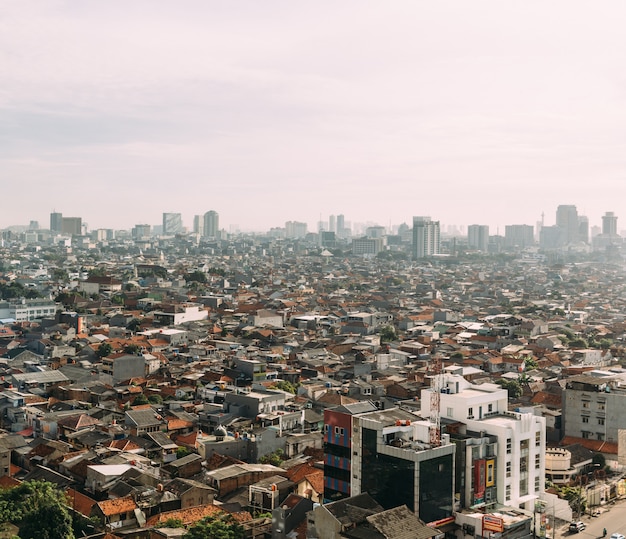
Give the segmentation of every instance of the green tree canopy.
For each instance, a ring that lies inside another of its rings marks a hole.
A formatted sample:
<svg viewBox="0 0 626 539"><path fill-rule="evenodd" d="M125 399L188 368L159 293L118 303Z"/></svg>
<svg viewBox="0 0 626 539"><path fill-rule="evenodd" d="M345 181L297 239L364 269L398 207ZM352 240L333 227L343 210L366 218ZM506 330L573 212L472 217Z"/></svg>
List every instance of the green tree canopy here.
<svg viewBox="0 0 626 539"><path fill-rule="evenodd" d="M17 525L20 530L19 535L21 539L74 539L75 535L72 529L72 521L64 493L51 483L44 481L27 481L14 488L4 490L0 490L0 523L9 522Z"/></svg>
<svg viewBox="0 0 626 539"><path fill-rule="evenodd" d="M111 345L109 343L105 342L100 345L100 346L97 351L97 356L101 358L106 357L110 354L111 354L113 350Z"/></svg>
<svg viewBox="0 0 626 539"><path fill-rule="evenodd" d="M217 516L209 516L199 521L188 529L187 533L183 537L183 539L244 539L245 535L243 527L229 514L224 514Z"/></svg>
<svg viewBox="0 0 626 539"><path fill-rule="evenodd" d="M386 325L388 326L383 327L380 332L380 337L382 342L389 342L393 341L397 339L397 335L394 327L390 325Z"/></svg>

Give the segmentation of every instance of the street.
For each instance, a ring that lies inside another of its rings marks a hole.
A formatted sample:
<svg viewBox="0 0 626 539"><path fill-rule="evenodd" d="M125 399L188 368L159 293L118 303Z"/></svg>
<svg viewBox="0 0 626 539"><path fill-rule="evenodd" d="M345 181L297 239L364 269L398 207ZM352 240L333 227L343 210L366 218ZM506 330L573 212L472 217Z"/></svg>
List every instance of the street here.
<svg viewBox="0 0 626 539"><path fill-rule="evenodd" d="M556 539L568 537L570 539L596 539L602 537L603 529L606 528L607 532L607 539L614 533L618 532L626 536L626 500L621 500L612 505L610 504L602 507L600 516L590 517L588 514L579 519L587 525L586 529L579 533L570 533L568 529L568 523L556 529Z"/></svg>

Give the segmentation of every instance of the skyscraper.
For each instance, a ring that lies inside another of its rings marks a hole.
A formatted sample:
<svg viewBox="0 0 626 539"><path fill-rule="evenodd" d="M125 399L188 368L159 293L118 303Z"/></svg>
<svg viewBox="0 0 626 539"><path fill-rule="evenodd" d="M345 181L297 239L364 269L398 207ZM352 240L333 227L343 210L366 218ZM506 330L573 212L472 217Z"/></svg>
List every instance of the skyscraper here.
<svg viewBox="0 0 626 539"><path fill-rule="evenodd" d="M61 232L62 230L62 222L63 218L62 213L54 212L53 211L50 215L50 230L53 232Z"/></svg>
<svg viewBox="0 0 626 539"><path fill-rule="evenodd" d="M566 244L576 243L579 239L579 221L576 205L561 205L557 207L556 220L556 225L563 230L564 234L563 238Z"/></svg>
<svg viewBox="0 0 626 539"><path fill-rule="evenodd" d="M420 216L413 217L413 258L418 259L434 255L440 254L440 225L439 221L432 221L430 217Z"/></svg>
<svg viewBox="0 0 626 539"><path fill-rule="evenodd" d="M617 235L617 216L615 216L614 212L606 212L604 216L602 216L602 234L607 235Z"/></svg>
<svg viewBox="0 0 626 539"><path fill-rule="evenodd" d="M489 236L489 227L486 225L479 225L475 224L468 227L468 246L472 249L479 250L485 252L488 250Z"/></svg>
<svg viewBox="0 0 626 539"><path fill-rule="evenodd" d="M180 213L163 213L163 222L162 235L173 235L183 233L182 217Z"/></svg>
<svg viewBox="0 0 626 539"><path fill-rule="evenodd" d="M211 238L219 238L219 215L216 211L210 210L212 211L207 211L204 215L204 223L203 236Z"/></svg>

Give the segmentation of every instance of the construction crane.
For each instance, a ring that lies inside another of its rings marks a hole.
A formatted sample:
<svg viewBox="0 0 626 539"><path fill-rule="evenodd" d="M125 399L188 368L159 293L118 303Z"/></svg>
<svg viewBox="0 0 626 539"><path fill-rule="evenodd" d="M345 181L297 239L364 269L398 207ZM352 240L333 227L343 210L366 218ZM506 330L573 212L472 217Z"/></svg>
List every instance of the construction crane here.
<svg viewBox="0 0 626 539"><path fill-rule="evenodd" d="M435 355L432 359L430 364L431 368L431 376L430 415L431 425L429 431L429 442L432 447L439 447L441 444L440 406L440 399L443 381L442 372L442 361L440 355Z"/></svg>

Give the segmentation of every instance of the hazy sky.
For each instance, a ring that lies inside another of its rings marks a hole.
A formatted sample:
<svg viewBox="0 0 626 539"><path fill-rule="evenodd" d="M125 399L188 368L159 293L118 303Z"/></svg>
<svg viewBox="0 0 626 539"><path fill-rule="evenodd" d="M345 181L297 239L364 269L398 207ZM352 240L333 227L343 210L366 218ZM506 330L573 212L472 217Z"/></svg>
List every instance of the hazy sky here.
<svg viewBox="0 0 626 539"><path fill-rule="evenodd" d="M0 228L37 219L46 228L53 208L67 216L81 216L93 228L129 228L137 223L160 224L162 211L182 212L185 225L191 227L193 215L217 209L224 229L236 223L243 229L264 230L291 220L307 221L312 229L321 216L342 213L351 222L409 223L414 215L429 215L445 224L490 224L492 233L508 224L535 224L544 210L547 224L553 224L558 204L575 204L594 226L606 210L619 215L618 229L626 228L626 4L622 0L588 1L426 0L393 1L168 1L150 0L10 1L0 1Z"/></svg>

